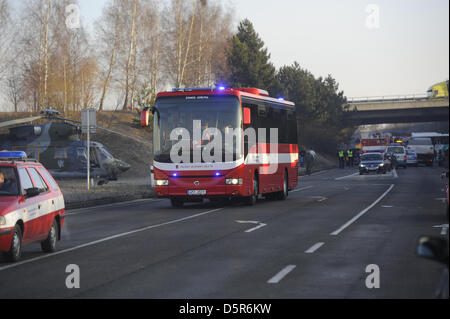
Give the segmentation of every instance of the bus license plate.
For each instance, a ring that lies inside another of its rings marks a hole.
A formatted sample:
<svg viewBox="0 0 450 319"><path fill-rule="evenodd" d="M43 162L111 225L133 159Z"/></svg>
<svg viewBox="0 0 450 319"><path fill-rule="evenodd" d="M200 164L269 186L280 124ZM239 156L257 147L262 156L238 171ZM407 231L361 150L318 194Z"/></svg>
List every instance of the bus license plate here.
<svg viewBox="0 0 450 319"><path fill-rule="evenodd" d="M189 196L199 196L206 195L206 190L190 190L187 192Z"/></svg>

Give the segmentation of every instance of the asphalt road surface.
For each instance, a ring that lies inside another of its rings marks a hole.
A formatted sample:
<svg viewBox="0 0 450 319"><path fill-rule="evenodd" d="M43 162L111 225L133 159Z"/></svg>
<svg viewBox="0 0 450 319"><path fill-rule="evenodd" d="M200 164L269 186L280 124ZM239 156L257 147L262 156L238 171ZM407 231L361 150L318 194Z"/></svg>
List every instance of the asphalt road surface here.
<svg viewBox="0 0 450 319"><path fill-rule="evenodd" d="M433 298L443 269L440 264L419 258L415 254L416 241L420 235L447 236L448 228L433 227L448 224L442 200L445 196L439 168L418 167L398 170L394 174L359 176L355 169L332 170L301 178L298 188L290 193L287 201L261 200L253 207L238 204L220 205L208 203L188 205L181 209L172 209L168 200L145 200L67 212L66 222L58 253L42 254L38 243L24 248L23 261L11 265L0 258L0 298L71 298L236 299L358 298ZM68 289L65 282L72 273L66 271L68 265L78 265L80 277L80 288ZM367 289L366 280L371 273L366 272L367 265L376 265L379 269L379 288Z"/></svg>

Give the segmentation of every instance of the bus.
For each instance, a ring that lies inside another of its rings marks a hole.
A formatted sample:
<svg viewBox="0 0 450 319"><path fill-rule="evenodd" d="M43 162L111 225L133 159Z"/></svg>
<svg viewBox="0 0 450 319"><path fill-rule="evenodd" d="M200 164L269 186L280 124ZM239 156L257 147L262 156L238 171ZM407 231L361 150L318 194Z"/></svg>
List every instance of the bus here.
<svg viewBox="0 0 450 319"><path fill-rule="evenodd" d="M299 152L297 130L297 120L295 104L284 100L270 97L267 91L254 88L231 88L220 87L212 88L174 89L169 92L162 92L158 94L152 111L154 115L153 172L154 193L157 198L169 198L173 207L182 207L185 202L200 202L206 199L212 200L240 198L250 205L254 205L259 197L286 199L290 190L295 189L298 183Z"/></svg>

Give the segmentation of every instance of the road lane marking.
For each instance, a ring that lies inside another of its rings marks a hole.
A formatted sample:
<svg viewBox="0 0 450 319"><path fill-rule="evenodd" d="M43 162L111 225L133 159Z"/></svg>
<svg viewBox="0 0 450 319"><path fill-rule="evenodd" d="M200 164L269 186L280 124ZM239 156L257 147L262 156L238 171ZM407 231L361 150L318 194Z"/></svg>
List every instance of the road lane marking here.
<svg viewBox="0 0 450 319"><path fill-rule="evenodd" d="M216 209L201 213L175 220L145 227L140 229L114 235L101 239L84 244L46 255L44 255L6 266L0 267L0 272L9 269L33 262L45 259L63 254L98 244L116 239L143 232L153 229L177 223L196 218L206 215L214 213L224 209L223 207Z"/></svg>
<svg viewBox="0 0 450 319"><path fill-rule="evenodd" d="M444 236L447 234L449 228L449 224L445 224L441 225L433 226L433 228L442 228L441 232L440 234Z"/></svg>
<svg viewBox="0 0 450 319"><path fill-rule="evenodd" d="M249 233L255 231L263 227L267 226L267 224L262 223L258 221L236 221L237 223L244 224L252 224L259 225L244 232Z"/></svg>
<svg viewBox="0 0 450 319"><path fill-rule="evenodd" d="M268 281L267 283L272 284L276 284L278 283L286 276L292 271L296 268L296 265L289 265L282 270Z"/></svg>
<svg viewBox="0 0 450 319"><path fill-rule="evenodd" d="M444 203L446 203L447 199L445 198L437 198L434 200L441 201Z"/></svg>
<svg viewBox="0 0 450 319"><path fill-rule="evenodd" d="M297 189L290 191L290 193L293 193L309 189L313 188L313 186L308 186L306 187L305 187Z"/></svg>
<svg viewBox="0 0 450 319"><path fill-rule="evenodd" d="M395 179L399 178L398 177L398 175L396 169L393 169L392 174L392 175L394 178Z"/></svg>
<svg viewBox="0 0 450 319"><path fill-rule="evenodd" d="M379 203L383 198L387 196L394 187L396 185L392 184L387 191L382 194L375 202L365 209L358 214L348 222L339 228L339 229L329 235L335 236L339 235L339 234L351 225L365 214L371 209Z"/></svg>
<svg viewBox="0 0 450 319"><path fill-rule="evenodd" d="M306 251L305 252L305 253L310 254L314 253L315 252L325 244L326 243L320 242L318 243L317 243L310 248Z"/></svg>
<svg viewBox="0 0 450 319"><path fill-rule="evenodd" d="M317 200L317 202L322 202L328 199L327 197L321 196L312 196L310 197Z"/></svg>
<svg viewBox="0 0 450 319"><path fill-rule="evenodd" d="M359 173L355 173L353 174L341 177L334 179L337 181L353 177L359 175Z"/></svg>

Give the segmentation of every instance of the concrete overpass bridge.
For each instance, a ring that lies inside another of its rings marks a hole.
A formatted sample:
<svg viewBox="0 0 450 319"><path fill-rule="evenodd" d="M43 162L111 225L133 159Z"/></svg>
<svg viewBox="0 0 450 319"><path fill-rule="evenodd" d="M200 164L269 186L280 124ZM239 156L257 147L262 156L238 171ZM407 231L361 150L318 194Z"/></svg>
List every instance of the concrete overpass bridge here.
<svg viewBox="0 0 450 319"><path fill-rule="evenodd" d="M352 98L347 102L350 106L347 118L352 125L385 124L425 122L448 121L449 115L449 98L430 98L425 95L408 95L406 96L370 97L362 98Z"/></svg>

